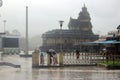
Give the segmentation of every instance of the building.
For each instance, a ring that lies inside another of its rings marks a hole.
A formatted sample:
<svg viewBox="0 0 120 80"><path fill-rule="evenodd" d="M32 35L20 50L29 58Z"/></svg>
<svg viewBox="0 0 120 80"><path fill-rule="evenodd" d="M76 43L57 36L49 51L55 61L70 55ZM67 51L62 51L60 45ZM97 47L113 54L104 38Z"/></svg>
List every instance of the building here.
<svg viewBox="0 0 120 80"><path fill-rule="evenodd" d="M64 51L71 51L81 48L79 47L83 45L79 45L81 41L82 42L85 42L94 41L98 39L99 35L95 35L92 31L92 27L91 20L90 16L85 5L82 8L82 10L79 14L78 18L76 19L70 18L70 20L68 24L68 31L67 29L65 30L58 29L52 30L47 32L42 35L43 43L41 47L39 48L43 51L45 51L49 49L53 49L57 51L60 51L62 49Z"/></svg>
<svg viewBox="0 0 120 80"><path fill-rule="evenodd" d="M18 31L16 30L14 30L11 35L7 30L5 33L5 34L0 36L0 49L3 53L4 54L16 54L20 53L19 45L19 41L20 35Z"/></svg>
<svg viewBox="0 0 120 80"><path fill-rule="evenodd" d="M6 34L5 33L1 33L0 31L0 51L2 51L2 36Z"/></svg>

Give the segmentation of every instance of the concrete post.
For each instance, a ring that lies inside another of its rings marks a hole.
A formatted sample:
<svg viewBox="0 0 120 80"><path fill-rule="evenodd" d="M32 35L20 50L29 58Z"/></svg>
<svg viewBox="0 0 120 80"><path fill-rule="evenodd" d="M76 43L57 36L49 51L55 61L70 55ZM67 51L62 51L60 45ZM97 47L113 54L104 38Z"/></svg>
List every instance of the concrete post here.
<svg viewBox="0 0 120 80"><path fill-rule="evenodd" d="M63 66L63 52L60 52L59 57L59 65L62 66Z"/></svg>
<svg viewBox="0 0 120 80"><path fill-rule="evenodd" d="M32 66L34 67L38 67L39 65L39 55L38 51L34 51L36 52L33 52L32 57Z"/></svg>
<svg viewBox="0 0 120 80"><path fill-rule="evenodd" d="M50 63L50 54L47 54L47 64L49 67Z"/></svg>

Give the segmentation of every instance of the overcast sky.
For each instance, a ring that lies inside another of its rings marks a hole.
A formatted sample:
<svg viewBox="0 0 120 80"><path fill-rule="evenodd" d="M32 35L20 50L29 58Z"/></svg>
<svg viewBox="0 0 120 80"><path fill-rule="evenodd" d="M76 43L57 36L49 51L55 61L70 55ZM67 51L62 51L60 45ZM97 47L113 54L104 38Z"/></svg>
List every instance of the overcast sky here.
<svg viewBox="0 0 120 80"><path fill-rule="evenodd" d="M85 3L89 13L90 13L92 25L93 25L93 31L94 33L107 34L108 31L116 30L116 28L120 23L120 0L3 0L3 5L4 6L0 7L0 15L1 13L0 22L0 31L2 32L4 31L3 24L3 20L7 20L6 25L6 30L13 31L11 30L17 29L22 35L23 37L25 34L25 7L28 6L29 8L29 34L30 38L32 36L41 34L49 30L56 29L60 29L58 20L64 20L64 23L63 28L66 29L68 28L68 24L70 17L75 18L77 18L80 11L83 6L84 2Z"/></svg>

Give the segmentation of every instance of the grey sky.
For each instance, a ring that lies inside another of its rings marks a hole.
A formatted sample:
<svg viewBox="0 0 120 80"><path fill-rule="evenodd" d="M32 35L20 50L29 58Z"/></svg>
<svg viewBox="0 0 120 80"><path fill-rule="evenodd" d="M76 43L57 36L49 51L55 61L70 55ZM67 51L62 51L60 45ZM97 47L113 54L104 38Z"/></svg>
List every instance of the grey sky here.
<svg viewBox="0 0 120 80"><path fill-rule="evenodd" d="M25 7L28 6L29 6L29 36L32 36L41 34L49 30L55 29L59 29L59 25L58 21L61 20L65 20L63 28L66 29L67 29L67 27L69 20L70 17L75 18L77 18L79 13L80 12L83 5L85 3L92 20L91 20L93 27L93 32L96 33L105 34L109 31L114 30L116 30L116 28L120 23L120 9L119 11L120 5L119 6L120 0L3 0L3 2L4 2L2 7L0 7L0 15L1 13L0 22L0 30L2 33L3 29L3 20L7 20L6 26L6 30L12 31L12 30L16 29L20 31L23 37L25 34Z"/></svg>

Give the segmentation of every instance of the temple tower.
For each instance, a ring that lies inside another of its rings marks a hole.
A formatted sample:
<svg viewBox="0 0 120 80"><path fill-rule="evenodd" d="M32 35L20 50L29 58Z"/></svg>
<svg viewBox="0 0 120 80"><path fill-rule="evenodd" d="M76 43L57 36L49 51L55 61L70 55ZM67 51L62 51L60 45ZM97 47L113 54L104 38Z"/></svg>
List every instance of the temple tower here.
<svg viewBox="0 0 120 80"><path fill-rule="evenodd" d="M78 30L82 31L80 30L85 31L92 31L91 17L90 16L84 3L84 7L83 5L82 10L79 14L78 18L76 19L74 19L70 17L70 20L68 26L69 30Z"/></svg>

